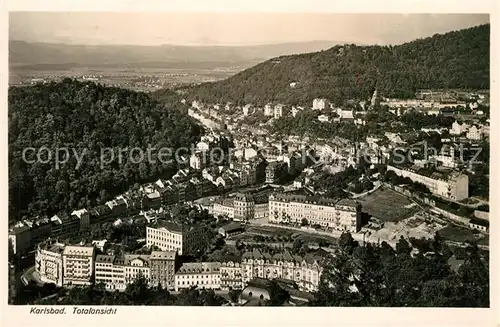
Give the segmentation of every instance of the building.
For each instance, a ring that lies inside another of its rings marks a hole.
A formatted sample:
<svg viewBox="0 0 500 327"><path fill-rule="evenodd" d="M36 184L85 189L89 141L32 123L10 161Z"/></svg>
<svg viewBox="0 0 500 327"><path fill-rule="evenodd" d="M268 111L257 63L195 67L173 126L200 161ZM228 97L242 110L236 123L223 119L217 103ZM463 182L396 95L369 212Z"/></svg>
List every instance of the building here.
<svg viewBox="0 0 500 327"><path fill-rule="evenodd" d="M63 287L63 254L65 246L66 245L49 240L41 243L37 247L35 258L35 271L39 274L41 282L48 283L52 283L59 287Z"/></svg>
<svg viewBox="0 0 500 327"><path fill-rule="evenodd" d="M466 134L466 138L470 140L478 141L482 140L484 134L481 128L475 125L473 125L468 129Z"/></svg>
<svg viewBox="0 0 500 327"><path fill-rule="evenodd" d="M470 126L465 123L458 123L456 120L452 125L450 130L449 131L450 134L453 135L460 135L464 133L466 133Z"/></svg>
<svg viewBox="0 0 500 327"><path fill-rule="evenodd" d="M269 200L267 195L262 195L258 196L254 196L254 206L255 204L254 213L254 219L259 219L268 217L269 210L268 209Z"/></svg>
<svg viewBox="0 0 500 327"><path fill-rule="evenodd" d="M455 170L443 170L439 171L435 170L430 170L426 168L414 165L414 166L405 168L388 165L386 170L393 170L397 175L410 178L414 182L418 182L423 184L428 187L431 193L453 200L458 201L468 198L469 180L467 175Z"/></svg>
<svg viewBox="0 0 500 327"><path fill-rule="evenodd" d="M315 110L322 110L326 108L327 108L328 101L325 99L315 99L313 100L312 109Z"/></svg>
<svg viewBox="0 0 500 327"><path fill-rule="evenodd" d="M175 267L176 251L152 251L150 258L150 265L151 269L150 276L152 285L161 285L161 287L165 289L172 290L175 288Z"/></svg>
<svg viewBox="0 0 500 327"><path fill-rule="evenodd" d="M361 229L361 205L352 199L346 199L338 200L314 196L310 196L286 194L272 194L269 198L269 222L276 223L290 223L301 224L305 219L309 225L319 225L324 228L355 233Z"/></svg>
<svg viewBox="0 0 500 327"><path fill-rule="evenodd" d="M284 110L284 106L281 104L277 104L274 108L274 118L277 119L281 118L283 115Z"/></svg>
<svg viewBox="0 0 500 327"><path fill-rule="evenodd" d="M80 231L85 231L89 229L90 229L90 212L85 209L79 209L81 210L76 210L71 213L71 215L77 217L80 221Z"/></svg>
<svg viewBox="0 0 500 327"><path fill-rule="evenodd" d="M267 116L274 116L274 108L270 105L272 104L266 104L264 107L264 115Z"/></svg>
<svg viewBox="0 0 500 327"><path fill-rule="evenodd" d="M472 229L481 231L486 233L487 232L489 231L489 222L488 220L473 218L469 221L469 225Z"/></svg>
<svg viewBox="0 0 500 327"><path fill-rule="evenodd" d="M317 117L318 121L323 122L329 122L329 116L322 114L324 115L320 115Z"/></svg>
<svg viewBox="0 0 500 327"><path fill-rule="evenodd" d="M140 276L144 278L149 285L152 285L151 280L150 259L150 255L125 254L123 263L125 276L125 283L128 284L132 283Z"/></svg>
<svg viewBox="0 0 500 327"><path fill-rule="evenodd" d="M94 272L96 284L101 283L105 284L105 289L111 291L117 291L115 290L123 291L126 289L127 283L125 277L125 271L124 258L112 255L97 255L95 261L95 272Z"/></svg>
<svg viewBox="0 0 500 327"><path fill-rule="evenodd" d="M205 249L208 245L210 236L206 228L194 226L183 225L171 222L165 222L161 221L151 226L146 227L146 242L147 246L155 245L162 251L177 251L177 255L188 255L193 254L200 250Z"/></svg>
<svg viewBox="0 0 500 327"><path fill-rule="evenodd" d="M243 284L241 264L241 257L235 256L229 256L222 259L220 265L220 288L223 290L238 290L243 288Z"/></svg>
<svg viewBox="0 0 500 327"><path fill-rule="evenodd" d="M30 227L22 223L20 223L10 229L8 235L9 240L11 244L12 248L14 254L23 254L27 252L31 249L31 231Z"/></svg>
<svg viewBox="0 0 500 327"><path fill-rule="evenodd" d="M266 183L275 183L279 181L285 174L287 172L288 168L287 164L284 162L272 161L274 162L270 162L266 168Z"/></svg>
<svg viewBox="0 0 500 327"><path fill-rule="evenodd" d="M253 251L244 253L242 257L242 267L243 283L246 284L251 280L255 278L274 279L282 279L292 281L296 283L300 290L312 292L318 289L320 279L322 271L322 263L325 257L324 253L320 254L310 253L303 256L293 255L286 251L273 255L261 251L257 249L253 249Z"/></svg>
<svg viewBox="0 0 500 327"><path fill-rule="evenodd" d="M63 253L63 282L65 286L82 285L90 285L92 282L92 277L94 270L94 261L95 251L94 247L76 246L65 246Z"/></svg>
<svg viewBox="0 0 500 327"><path fill-rule="evenodd" d="M217 217L225 217L228 219L234 219L234 198L224 198L214 202L212 211L214 216Z"/></svg>
<svg viewBox="0 0 500 327"><path fill-rule="evenodd" d="M208 262L194 263L192 262L183 264L175 274L175 291L177 291L195 286L199 289L210 289L219 290L221 287L221 270L220 272L221 264L218 262Z"/></svg>
<svg viewBox="0 0 500 327"><path fill-rule="evenodd" d="M238 193L234 198L234 219L238 221L246 221L254 219L255 213L255 202L252 196L248 194Z"/></svg>
<svg viewBox="0 0 500 327"><path fill-rule="evenodd" d="M240 223L230 223L228 224L223 226L219 228L218 233L224 237L228 237L236 235L242 233L244 230Z"/></svg>

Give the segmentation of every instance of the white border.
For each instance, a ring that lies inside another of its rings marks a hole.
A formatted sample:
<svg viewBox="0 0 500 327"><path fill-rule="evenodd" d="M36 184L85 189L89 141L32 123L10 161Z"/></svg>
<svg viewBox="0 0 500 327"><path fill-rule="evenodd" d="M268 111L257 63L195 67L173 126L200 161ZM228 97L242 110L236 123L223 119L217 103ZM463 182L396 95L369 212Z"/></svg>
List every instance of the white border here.
<svg viewBox="0 0 500 327"><path fill-rule="evenodd" d="M279 12L396 13L490 13L491 35L491 103L492 109L491 120L492 172L490 186L491 210L490 273L491 309L414 309L394 308L388 309L366 308L230 308L168 307L118 307L118 315L90 316L59 316L49 315L39 316L29 315L29 307L6 306L7 296L7 243L3 244L0 282L2 286L2 326L105 326L110 325L133 326L162 326L167 325L180 326L233 326L240 325L249 326L260 325L273 326L277 325L290 326L354 326L496 326L500 320L497 277L499 273L497 264L498 242L497 234L499 225L496 221L498 210L495 201L500 183L498 171L494 169L498 162L498 68L499 41L498 24L498 1L492 0L406 0L367 1L289 0L259 0L249 1L227 0L180 0L176 1L142 0L135 1L127 0L14 0L0 4L0 95L2 112L1 123L2 150L0 171L2 183L1 207L3 211L2 230L7 231L7 180L7 102L6 98L8 75L7 47L8 43L8 11L94 11L145 12L158 11L181 12Z"/></svg>

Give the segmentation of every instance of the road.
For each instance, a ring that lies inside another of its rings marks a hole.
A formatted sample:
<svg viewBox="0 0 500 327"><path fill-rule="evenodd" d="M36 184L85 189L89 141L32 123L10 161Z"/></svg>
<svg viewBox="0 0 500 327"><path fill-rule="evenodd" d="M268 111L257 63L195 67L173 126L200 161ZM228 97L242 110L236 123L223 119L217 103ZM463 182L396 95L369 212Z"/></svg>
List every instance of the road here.
<svg viewBox="0 0 500 327"><path fill-rule="evenodd" d="M377 190L382 186L382 183L379 181L375 181L374 184L374 188L368 191L358 194L353 194L352 192L348 192L352 194L352 197L353 199L361 197L376 191Z"/></svg>

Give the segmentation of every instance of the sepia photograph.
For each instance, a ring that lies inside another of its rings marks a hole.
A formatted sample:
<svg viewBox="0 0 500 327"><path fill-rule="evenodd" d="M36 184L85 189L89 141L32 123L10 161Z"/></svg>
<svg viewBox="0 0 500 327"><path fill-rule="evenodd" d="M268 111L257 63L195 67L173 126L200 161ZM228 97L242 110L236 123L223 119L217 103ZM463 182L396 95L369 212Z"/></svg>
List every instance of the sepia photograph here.
<svg viewBox="0 0 500 327"><path fill-rule="evenodd" d="M384 13L121 12L17 11L8 13L8 291L8 306L28 306L27 314L108 315L125 306L490 308L490 84L490 14L463 13Z"/></svg>

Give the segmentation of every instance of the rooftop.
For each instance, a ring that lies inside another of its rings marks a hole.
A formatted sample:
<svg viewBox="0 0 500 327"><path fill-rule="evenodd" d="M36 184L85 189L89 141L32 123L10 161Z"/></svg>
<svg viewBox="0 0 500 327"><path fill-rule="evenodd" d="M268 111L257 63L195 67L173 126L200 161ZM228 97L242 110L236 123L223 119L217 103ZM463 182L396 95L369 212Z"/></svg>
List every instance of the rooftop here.
<svg viewBox="0 0 500 327"><path fill-rule="evenodd" d="M152 251L151 255L150 256L150 260L175 260L176 254L176 252L174 251Z"/></svg>
<svg viewBox="0 0 500 327"><path fill-rule="evenodd" d="M94 247L74 246L66 246L63 253L65 255L71 255L88 256L92 256L94 252Z"/></svg>
<svg viewBox="0 0 500 327"><path fill-rule="evenodd" d="M215 274L220 272L220 268L221 264L218 262L204 262L200 263L186 263L182 265L176 274L202 274L200 273L209 274Z"/></svg>
<svg viewBox="0 0 500 327"><path fill-rule="evenodd" d="M332 206L338 205L347 206L353 206L353 207L357 206L357 202L351 199L344 199L338 200L340 199L329 198L318 196L303 195L297 194L280 193L276 193L272 195L274 200L282 201L287 202L291 202L308 203L317 205Z"/></svg>

